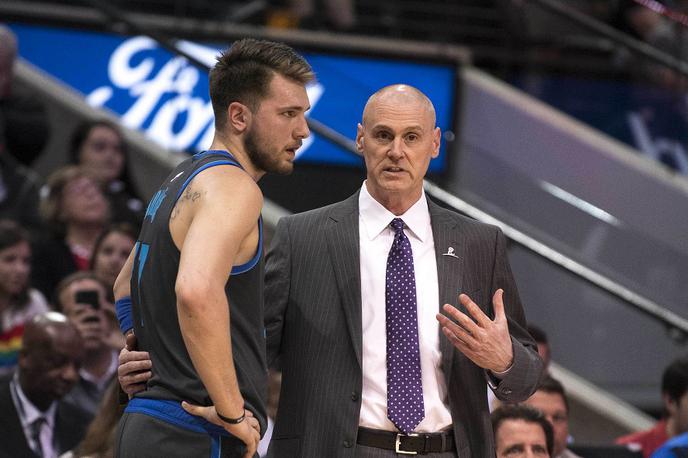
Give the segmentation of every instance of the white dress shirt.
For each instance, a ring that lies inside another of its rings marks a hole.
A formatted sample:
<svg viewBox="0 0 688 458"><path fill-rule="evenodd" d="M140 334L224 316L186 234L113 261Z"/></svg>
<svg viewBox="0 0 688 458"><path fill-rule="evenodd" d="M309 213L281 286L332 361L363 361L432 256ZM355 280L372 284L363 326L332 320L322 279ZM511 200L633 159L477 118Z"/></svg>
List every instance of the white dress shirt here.
<svg viewBox="0 0 688 458"><path fill-rule="evenodd" d="M55 458L57 453L54 444L54 439L53 435L55 424L57 406L57 402L53 402L45 412L40 411L26 396L21 387L18 380L18 374L15 373L11 385L11 395L29 446L34 452L37 452L38 446L33 439L32 428L33 423L39 418L43 417L45 421L40 432L40 440L44 458Z"/></svg>
<svg viewBox="0 0 688 458"><path fill-rule="evenodd" d="M359 225L362 310L362 369L363 375L362 402L359 425L370 428L392 431L398 430L387 417L386 317L385 291L387 258L394 238L394 230L388 226L396 216L385 208L369 194L364 181L359 197ZM439 343L439 324L435 317L439 310L439 294L434 242L427 201L423 191L419 200L401 216L405 224L405 233L409 239L412 247L417 296L419 343L425 416L416 429L417 432L438 432L453 424L447 402L447 393L444 376L441 366L441 353Z"/></svg>

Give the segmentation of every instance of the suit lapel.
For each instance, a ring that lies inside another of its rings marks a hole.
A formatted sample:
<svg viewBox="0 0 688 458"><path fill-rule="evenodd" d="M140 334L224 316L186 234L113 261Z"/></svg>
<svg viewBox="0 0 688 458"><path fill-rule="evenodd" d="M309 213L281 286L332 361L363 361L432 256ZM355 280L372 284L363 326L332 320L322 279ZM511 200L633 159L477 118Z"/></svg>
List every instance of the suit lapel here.
<svg viewBox="0 0 688 458"><path fill-rule="evenodd" d="M465 252L464 236L457 228L457 220L451 217L451 213L428 200L435 250L438 278L439 300L439 312L443 314L442 309L445 302L459 307L458 295L461 290ZM442 355L442 365L447 385L449 387L453 358L455 353L453 345L444 335L438 325L440 348Z"/></svg>
<svg viewBox="0 0 688 458"><path fill-rule="evenodd" d="M13 456L36 457L36 454L30 449L14 403L11 395L9 382L4 384L0 390L0 406L3 411L0 417L0 428L3 433L4 440L7 440L6 444L0 448L0 456L3 449L11 452Z"/></svg>
<svg viewBox="0 0 688 458"><path fill-rule="evenodd" d="M329 218L326 235L329 252L335 274L336 280L347 325L359 366L361 365L362 342L362 323L360 265L359 230L358 201L358 192L340 204L334 206Z"/></svg>

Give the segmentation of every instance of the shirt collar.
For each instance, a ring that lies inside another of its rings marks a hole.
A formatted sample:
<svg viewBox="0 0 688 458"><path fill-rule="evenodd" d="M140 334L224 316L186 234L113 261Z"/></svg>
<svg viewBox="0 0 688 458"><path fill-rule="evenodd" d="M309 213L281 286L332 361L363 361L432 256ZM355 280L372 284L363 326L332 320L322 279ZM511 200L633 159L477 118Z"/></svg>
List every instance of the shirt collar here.
<svg viewBox="0 0 688 458"><path fill-rule="evenodd" d="M113 376L116 372L118 367L118 354L115 350L111 354L111 359L110 364L106 371L102 377L98 377L92 374L86 370L82 367L79 371L79 374L81 378L95 385L100 389L101 389L111 381Z"/></svg>
<svg viewBox="0 0 688 458"><path fill-rule="evenodd" d="M412 205L404 214L397 216L388 210L371 196L367 189L366 183L364 180L359 196L359 214L367 236L369 240L373 240L383 232L394 218L401 218L409 230L412 236L423 242L427 240L431 226L430 223L430 218L426 196L423 189L421 195L417 202Z"/></svg>
<svg viewBox="0 0 688 458"><path fill-rule="evenodd" d="M51 431L53 429L55 422L55 417L57 406L57 402L53 401L49 407L45 412L40 411L27 397L23 391L19 382L18 371L14 375L12 382L16 396L17 410L23 427L27 427L31 425L40 417L44 418Z"/></svg>

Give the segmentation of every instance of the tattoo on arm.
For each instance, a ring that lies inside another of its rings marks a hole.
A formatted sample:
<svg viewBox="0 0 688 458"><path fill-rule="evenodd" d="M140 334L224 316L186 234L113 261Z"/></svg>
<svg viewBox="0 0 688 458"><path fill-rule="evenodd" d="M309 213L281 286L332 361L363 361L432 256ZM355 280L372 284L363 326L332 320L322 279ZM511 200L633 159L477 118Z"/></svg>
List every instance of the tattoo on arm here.
<svg viewBox="0 0 688 458"><path fill-rule="evenodd" d="M185 190L184 194L181 197L174 207L171 214L170 219L172 220L176 218L180 214L181 210L181 206L183 202L188 201L192 203L196 201L201 198L201 193L192 189L192 186L188 186Z"/></svg>

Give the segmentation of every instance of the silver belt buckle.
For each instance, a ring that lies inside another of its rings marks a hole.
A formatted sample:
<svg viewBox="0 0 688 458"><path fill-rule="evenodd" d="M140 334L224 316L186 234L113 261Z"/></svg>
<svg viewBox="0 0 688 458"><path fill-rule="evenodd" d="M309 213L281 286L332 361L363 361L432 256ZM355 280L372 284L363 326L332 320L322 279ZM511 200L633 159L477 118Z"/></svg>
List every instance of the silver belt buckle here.
<svg viewBox="0 0 688 458"><path fill-rule="evenodd" d="M418 453L419 452L412 451L408 451L400 450L401 441L401 437L404 436L413 437L417 437L420 435L416 433L410 433L405 435L400 433L397 433L395 443L395 452L398 454L413 455L417 455Z"/></svg>

